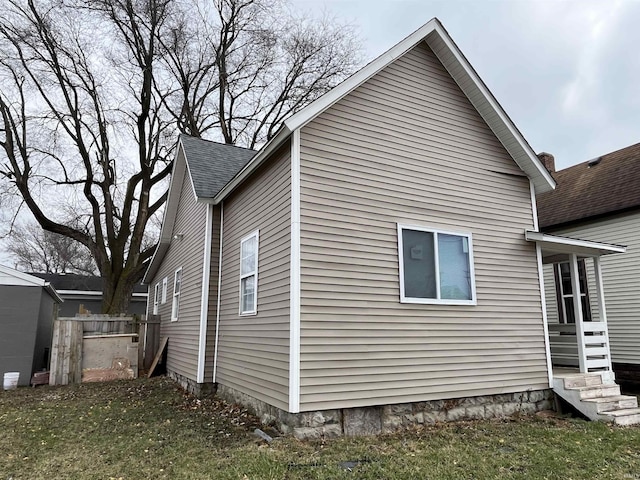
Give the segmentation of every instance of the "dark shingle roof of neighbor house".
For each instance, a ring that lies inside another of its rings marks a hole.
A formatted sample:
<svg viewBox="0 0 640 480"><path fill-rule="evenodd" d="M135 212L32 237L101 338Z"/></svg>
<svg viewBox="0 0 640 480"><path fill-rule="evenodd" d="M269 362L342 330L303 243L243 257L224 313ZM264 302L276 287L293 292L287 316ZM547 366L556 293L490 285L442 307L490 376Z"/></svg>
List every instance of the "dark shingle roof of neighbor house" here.
<svg viewBox="0 0 640 480"><path fill-rule="evenodd" d="M181 134L180 138L184 151L189 170L197 198L214 198L223 188L253 157L257 152L250 149L200 139Z"/></svg>
<svg viewBox="0 0 640 480"><path fill-rule="evenodd" d="M553 173L557 186L554 191L541 194L537 198L538 215L541 228L549 228L640 207L640 143L609 153L597 158Z"/></svg>
<svg viewBox="0 0 640 480"><path fill-rule="evenodd" d="M29 273L32 275L51 283L56 290L61 291L69 290L93 292L102 291L103 279L98 276L89 276L74 274L58 274L36 273ZM140 284L136 284L134 287L134 293L147 293L147 286Z"/></svg>

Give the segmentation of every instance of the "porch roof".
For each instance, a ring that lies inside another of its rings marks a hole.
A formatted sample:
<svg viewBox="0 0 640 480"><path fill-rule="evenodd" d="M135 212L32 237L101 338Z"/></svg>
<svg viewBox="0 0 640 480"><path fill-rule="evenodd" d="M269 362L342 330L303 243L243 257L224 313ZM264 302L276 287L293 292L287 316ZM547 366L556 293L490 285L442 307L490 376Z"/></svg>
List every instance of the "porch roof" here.
<svg viewBox="0 0 640 480"><path fill-rule="evenodd" d="M543 259L543 263L553 263L567 260L569 254L575 254L580 257L597 257L609 254L626 253L626 246L604 243L546 234L538 231L526 230L525 235L526 240L534 242L541 247Z"/></svg>

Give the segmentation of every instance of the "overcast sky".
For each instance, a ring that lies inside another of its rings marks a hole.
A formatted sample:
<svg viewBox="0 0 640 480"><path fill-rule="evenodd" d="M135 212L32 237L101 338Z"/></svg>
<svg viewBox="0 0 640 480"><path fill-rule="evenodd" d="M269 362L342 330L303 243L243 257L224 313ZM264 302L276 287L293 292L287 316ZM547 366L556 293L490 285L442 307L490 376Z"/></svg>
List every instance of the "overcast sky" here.
<svg viewBox="0 0 640 480"><path fill-rule="evenodd" d="M555 156L558 169L640 142L640 1L586 0L565 1L537 0L394 0L293 0L294 6L317 13L324 10L359 27L368 60L375 58L433 17L438 17L462 51L536 152L547 151Z"/></svg>

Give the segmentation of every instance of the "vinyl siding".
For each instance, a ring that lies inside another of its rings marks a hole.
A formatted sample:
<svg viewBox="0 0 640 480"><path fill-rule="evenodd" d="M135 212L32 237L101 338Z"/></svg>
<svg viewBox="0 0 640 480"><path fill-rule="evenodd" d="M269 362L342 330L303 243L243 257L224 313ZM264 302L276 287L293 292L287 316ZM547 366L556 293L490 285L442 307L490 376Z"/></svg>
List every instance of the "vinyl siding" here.
<svg viewBox="0 0 640 480"><path fill-rule="evenodd" d="M19 386L28 386L35 368L34 361L39 367L41 354L36 357L37 334L42 298L46 296L42 287L24 285L0 285L0 374L7 372L20 372ZM49 312L49 321L53 312Z"/></svg>
<svg viewBox="0 0 640 480"><path fill-rule="evenodd" d="M301 411L450 398L548 388L542 316L535 247L524 240L524 230L533 227L529 182L425 43L420 45L373 77L301 129ZM415 305L399 303L397 223L473 233L478 306Z"/></svg>
<svg viewBox="0 0 640 480"><path fill-rule="evenodd" d="M579 225L550 231L550 233L587 240L624 245L628 246L626 254L602 256L601 260L612 361L616 363L625 363L640 364L640 212L634 212L615 216L587 224ZM587 260L588 281L590 302L594 313L594 319L598 319L594 272L591 261ZM552 310L556 307L547 303L547 309Z"/></svg>
<svg viewBox="0 0 640 480"><path fill-rule="evenodd" d="M201 296L202 292L204 243L205 239L206 205L197 203L188 173L185 171L181 181L180 198L172 235L183 233L183 240L173 239L158 270L149 287L149 311L153 312L154 287L156 283L160 282L160 296L162 292L162 281L164 277L168 278L166 303L160 304L158 313L161 317L161 330L160 335L169 337L167 356L167 369L195 381L197 380ZM178 267L182 267L182 280L178 318L176 322L171 322L171 315L174 287L174 273ZM185 162L181 152L176 161Z"/></svg>
<svg viewBox="0 0 640 480"><path fill-rule="evenodd" d="M223 203L223 253L219 343L216 382L231 387L284 410L288 410L289 356L290 243L291 215L291 180L290 147L286 145ZM257 315L239 316L239 289L240 239L259 229Z"/></svg>
<svg viewBox="0 0 640 480"><path fill-rule="evenodd" d="M213 207L212 228L211 252L210 267L210 279L208 305L207 332L205 359L205 382L209 382L213 381L213 371L215 352L215 344L217 312L218 288L219 271L220 233L220 206L217 205Z"/></svg>

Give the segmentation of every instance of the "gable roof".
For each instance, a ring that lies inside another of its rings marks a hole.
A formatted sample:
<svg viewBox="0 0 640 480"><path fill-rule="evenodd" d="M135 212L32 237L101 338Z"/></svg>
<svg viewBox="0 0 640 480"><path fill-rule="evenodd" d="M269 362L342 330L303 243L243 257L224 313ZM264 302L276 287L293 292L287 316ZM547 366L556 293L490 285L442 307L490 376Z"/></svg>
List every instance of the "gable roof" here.
<svg viewBox="0 0 640 480"><path fill-rule="evenodd" d="M51 297L58 303L62 303L63 301L58 294L54 287L49 282L35 276L12 269L3 265L0 265L0 285L17 286L35 286L44 288Z"/></svg>
<svg viewBox="0 0 640 480"><path fill-rule="evenodd" d="M243 169L256 154L254 150L197 138L180 134L173 166L163 220L158 245L143 278L143 283L148 283L156 272L160 262L166 253L170 244L178 208L182 185L184 180L184 175L188 174L193 193L196 201L205 202L210 202L237 173Z"/></svg>
<svg viewBox="0 0 640 480"><path fill-rule="evenodd" d="M470 101L517 164L533 182L537 193L553 190L555 186L554 180L527 142L454 42L438 19L434 18L423 26L328 92L295 114L287 118L278 132L232 180L213 199L213 203L218 203L230 193L276 149L285 142L291 133L305 125L377 73L412 49L421 42L425 41Z"/></svg>
<svg viewBox="0 0 640 480"><path fill-rule="evenodd" d="M142 281L147 283L155 273L168 248L171 238L179 197L175 190L181 186L186 164L197 201L218 204L225 198L280 147L287 142L292 133L308 123L377 73L422 42L426 42L514 160L532 182L537 193L555 189L555 181L530 146L453 41L438 19L434 18L360 70L301 110L285 120L276 134L258 152L192 138L181 134L171 180L159 244ZM219 172L211 166L220 165ZM181 155L185 157L184 163L179 161Z"/></svg>
<svg viewBox="0 0 640 480"><path fill-rule="evenodd" d="M196 138L181 134L179 138L180 145L183 150L194 191L197 199L209 199L215 197L230 180L254 157L257 152L253 150L226 144Z"/></svg>
<svg viewBox="0 0 640 480"><path fill-rule="evenodd" d="M540 228L548 228L624 211L640 207L640 143L639 143L556 172L553 175L558 185L555 191L542 194L537 197L537 205Z"/></svg>

